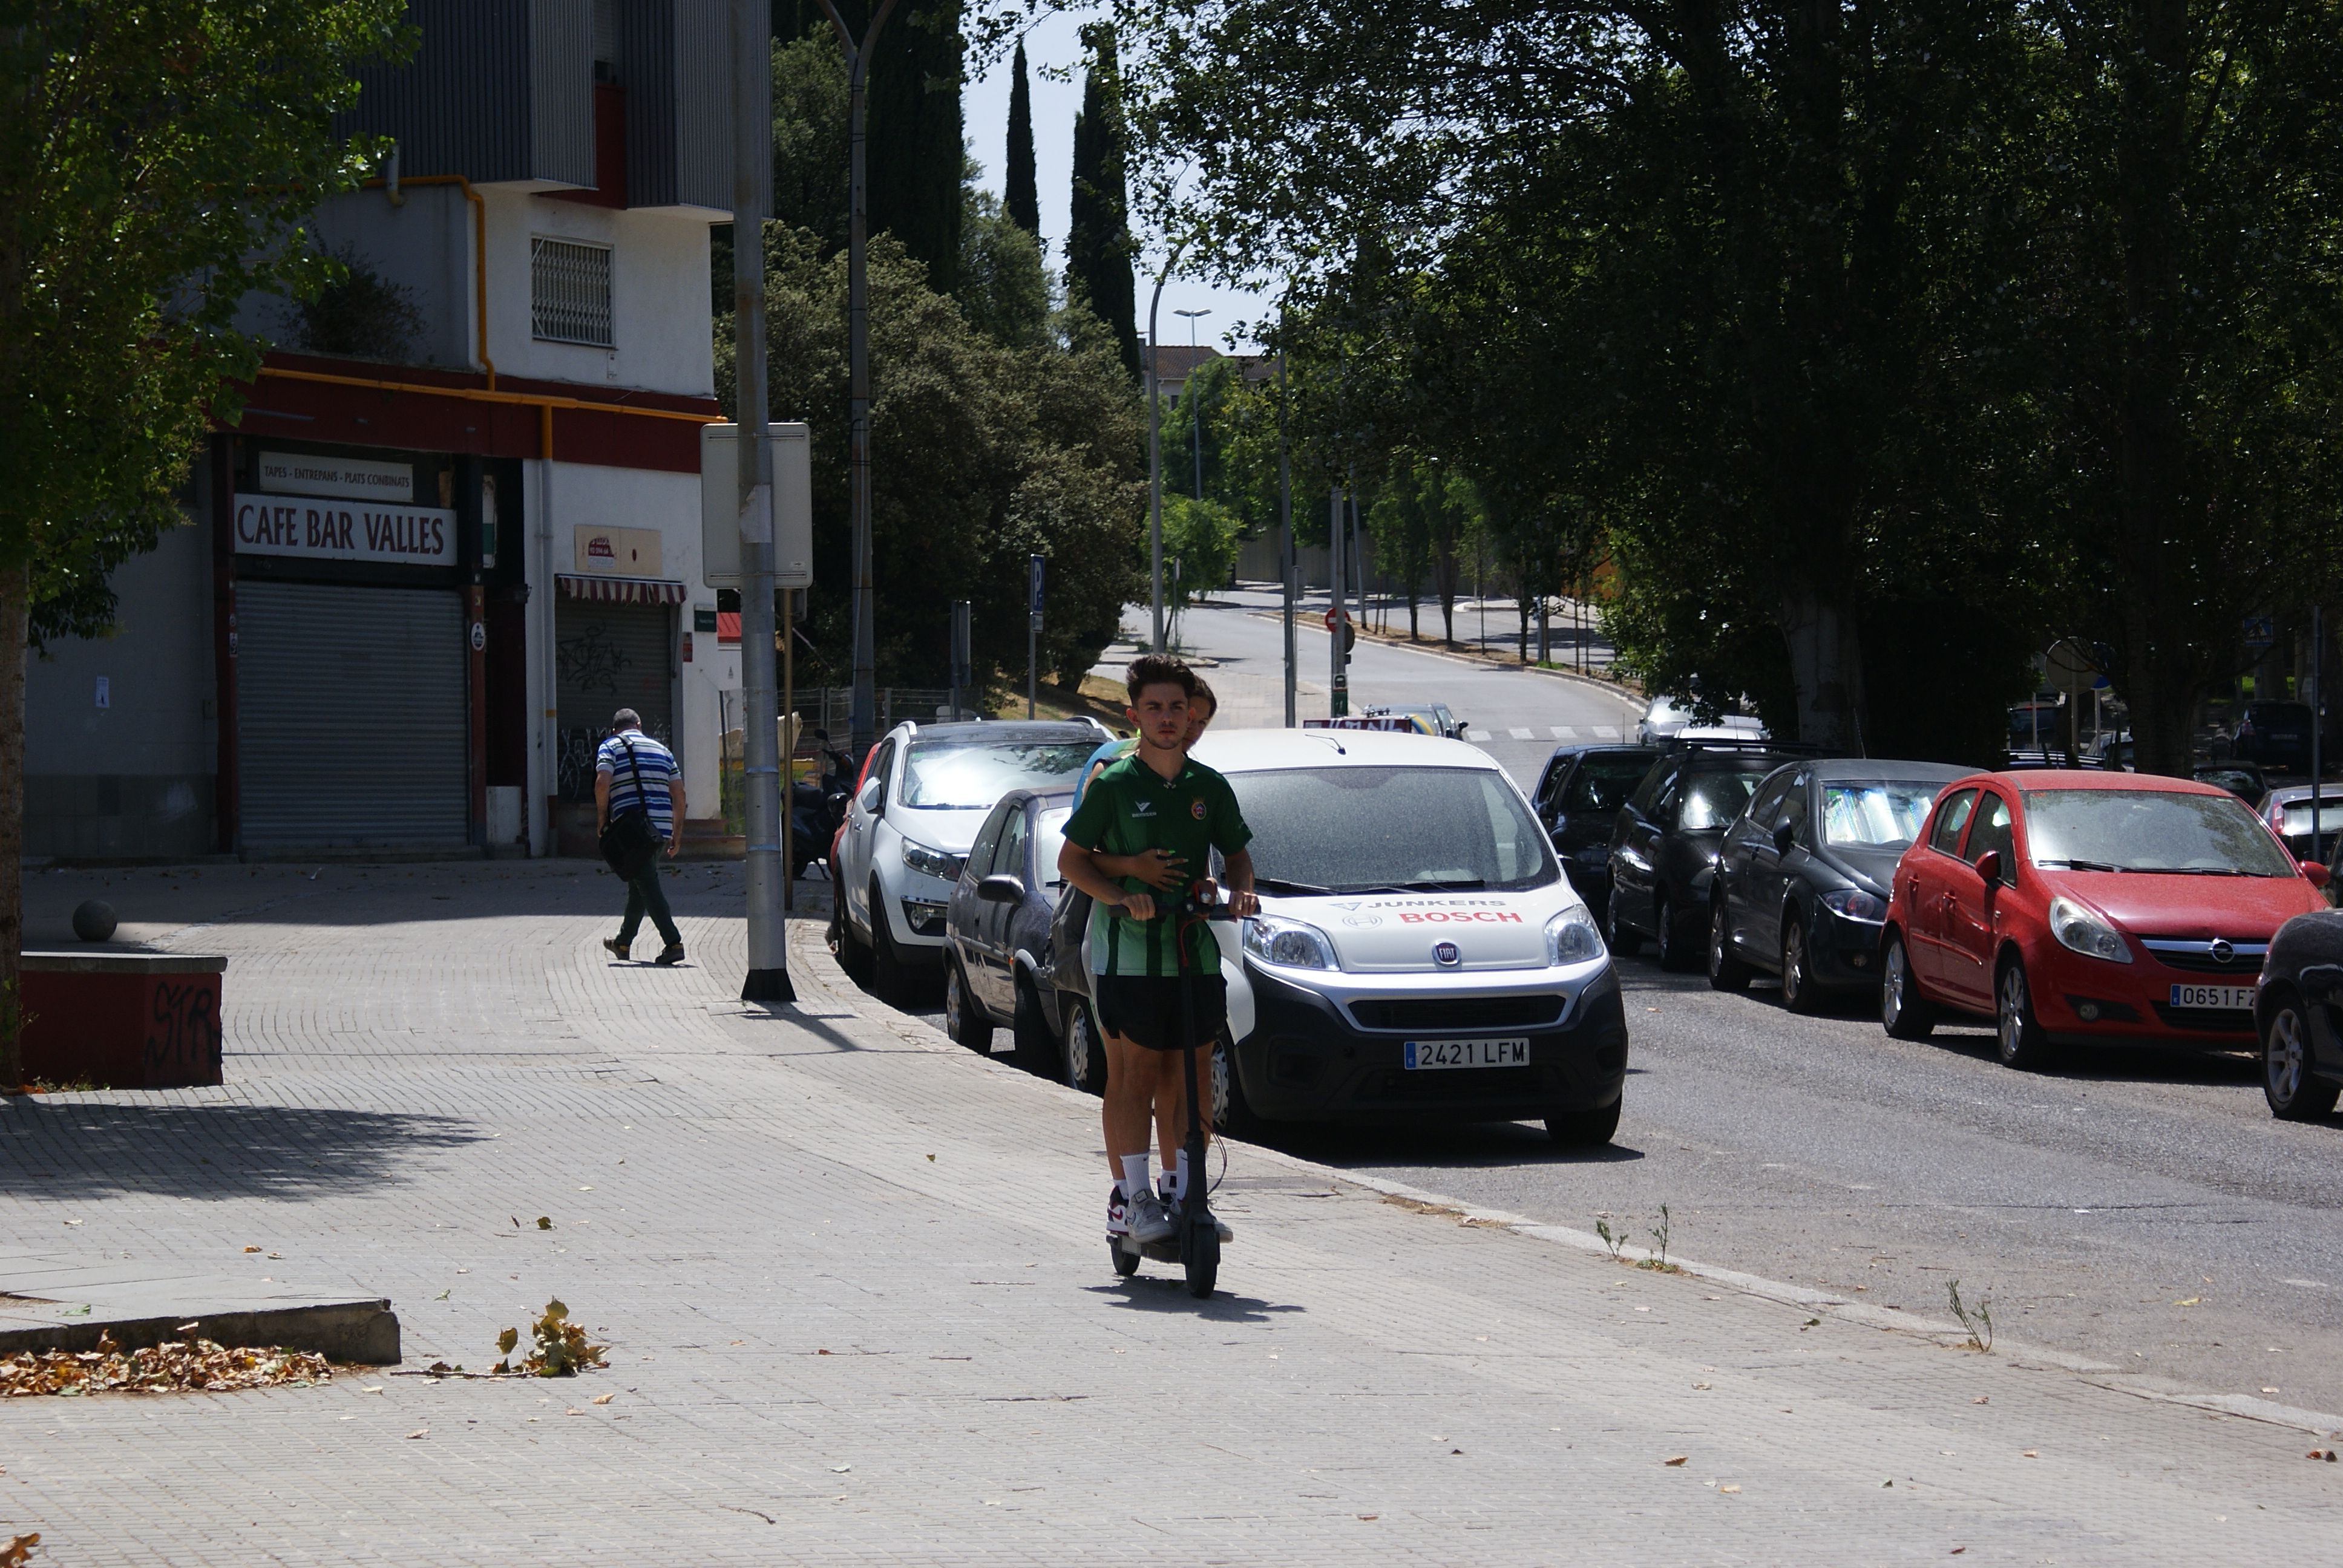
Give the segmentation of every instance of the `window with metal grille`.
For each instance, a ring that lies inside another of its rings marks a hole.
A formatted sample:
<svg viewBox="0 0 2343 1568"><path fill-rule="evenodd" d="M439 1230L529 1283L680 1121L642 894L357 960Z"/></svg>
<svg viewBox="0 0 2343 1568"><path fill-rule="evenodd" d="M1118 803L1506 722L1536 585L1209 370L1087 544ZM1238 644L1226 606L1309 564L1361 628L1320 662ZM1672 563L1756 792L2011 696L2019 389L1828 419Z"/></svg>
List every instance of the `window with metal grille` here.
<svg viewBox="0 0 2343 1568"><path fill-rule="evenodd" d="M538 236L532 238L532 295L534 336L538 339L612 347L611 252L608 246Z"/></svg>

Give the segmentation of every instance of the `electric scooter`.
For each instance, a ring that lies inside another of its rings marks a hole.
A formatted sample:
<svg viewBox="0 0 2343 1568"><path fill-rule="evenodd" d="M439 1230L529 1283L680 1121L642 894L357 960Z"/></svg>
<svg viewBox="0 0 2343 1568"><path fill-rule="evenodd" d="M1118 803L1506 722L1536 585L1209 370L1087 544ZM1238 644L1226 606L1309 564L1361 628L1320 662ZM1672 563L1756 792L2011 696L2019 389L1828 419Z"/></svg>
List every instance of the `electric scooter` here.
<svg viewBox="0 0 2343 1568"><path fill-rule="evenodd" d="M1177 896L1157 895L1157 918L1172 920L1179 966L1182 1044L1188 1121L1184 1147L1191 1189L1183 1193L1176 1233L1166 1241L1141 1244L1126 1233L1108 1236L1114 1267L1120 1276L1134 1275L1142 1258L1181 1264L1189 1293L1199 1299L1209 1299L1214 1292L1222 1248L1220 1234L1208 1205L1210 1183L1205 1175L1206 1143L1197 1063L1198 1057L1192 982L1186 938L1189 928L1208 919L1217 905L1198 901L1190 889Z"/></svg>

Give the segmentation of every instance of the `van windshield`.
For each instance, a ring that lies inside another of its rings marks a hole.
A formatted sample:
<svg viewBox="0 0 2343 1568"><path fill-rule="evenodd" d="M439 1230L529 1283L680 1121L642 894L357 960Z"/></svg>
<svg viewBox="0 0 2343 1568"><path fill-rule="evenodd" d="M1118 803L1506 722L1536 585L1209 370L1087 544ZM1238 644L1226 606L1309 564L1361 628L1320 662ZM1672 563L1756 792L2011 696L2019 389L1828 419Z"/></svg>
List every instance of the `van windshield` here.
<svg viewBox="0 0 2343 1568"><path fill-rule="evenodd" d="M1337 893L1380 890L1435 890L1462 887L1514 890L1547 885L1560 875L1543 830L1500 774L1485 769L1361 767L1234 772L1227 777L1253 838L1250 846L1257 875L1271 892L1275 882Z"/></svg>

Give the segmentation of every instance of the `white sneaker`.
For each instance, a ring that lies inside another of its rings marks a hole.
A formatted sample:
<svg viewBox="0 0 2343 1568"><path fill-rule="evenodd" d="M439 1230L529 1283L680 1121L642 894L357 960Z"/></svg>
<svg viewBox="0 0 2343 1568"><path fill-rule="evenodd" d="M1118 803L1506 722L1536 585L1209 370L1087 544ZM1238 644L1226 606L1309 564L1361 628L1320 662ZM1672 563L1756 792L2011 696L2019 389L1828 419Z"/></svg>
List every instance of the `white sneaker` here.
<svg viewBox="0 0 2343 1568"><path fill-rule="evenodd" d="M1142 1245L1170 1240L1178 1232L1161 1199L1153 1192L1146 1192L1126 1205L1127 1231L1133 1240Z"/></svg>
<svg viewBox="0 0 2343 1568"><path fill-rule="evenodd" d="M1111 1237L1126 1234L1129 1230L1125 1201L1120 1183L1111 1187L1107 1208L1107 1232Z"/></svg>

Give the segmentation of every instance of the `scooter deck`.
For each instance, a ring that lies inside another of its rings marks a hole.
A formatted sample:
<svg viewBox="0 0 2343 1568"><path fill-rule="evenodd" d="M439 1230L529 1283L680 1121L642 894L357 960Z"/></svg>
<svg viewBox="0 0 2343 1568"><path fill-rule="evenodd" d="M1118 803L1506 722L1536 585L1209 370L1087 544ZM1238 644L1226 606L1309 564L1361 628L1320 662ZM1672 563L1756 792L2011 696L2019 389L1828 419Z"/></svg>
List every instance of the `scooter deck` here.
<svg viewBox="0 0 2343 1568"><path fill-rule="evenodd" d="M1152 1261L1177 1265L1182 1261L1177 1235L1161 1241L1133 1245L1127 1233L1111 1233L1107 1236L1111 1245L1129 1256L1135 1251L1137 1256Z"/></svg>

